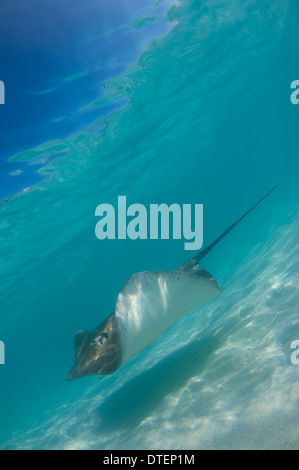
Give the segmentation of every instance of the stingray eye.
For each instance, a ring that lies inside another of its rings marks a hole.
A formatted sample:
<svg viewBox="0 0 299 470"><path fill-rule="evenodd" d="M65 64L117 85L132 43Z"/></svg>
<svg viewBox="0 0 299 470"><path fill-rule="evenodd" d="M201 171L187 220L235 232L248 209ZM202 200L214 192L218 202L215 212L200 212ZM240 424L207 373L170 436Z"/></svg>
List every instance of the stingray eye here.
<svg viewBox="0 0 299 470"><path fill-rule="evenodd" d="M99 340L101 344L105 343L105 342L108 338L108 336L106 332L102 333L99 339Z"/></svg>
<svg viewBox="0 0 299 470"><path fill-rule="evenodd" d="M90 346L94 346L95 345L100 346L105 343L105 342L108 338L108 336L106 332L104 332L96 338L90 344Z"/></svg>

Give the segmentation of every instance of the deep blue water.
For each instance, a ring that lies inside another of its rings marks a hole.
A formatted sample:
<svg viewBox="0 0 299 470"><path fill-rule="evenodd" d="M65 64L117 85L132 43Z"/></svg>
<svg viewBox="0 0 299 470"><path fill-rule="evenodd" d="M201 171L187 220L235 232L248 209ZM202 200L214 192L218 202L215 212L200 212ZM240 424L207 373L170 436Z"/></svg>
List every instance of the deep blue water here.
<svg viewBox="0 0 299 470"><path fill-rule="evenodd" d="M9 0L4 0L1 4L0 21L1 34L0 49L1 62L0 67L1 80L6 84L6 101L8 105L0 108L1 140L0 171L0 199L3 199L25 188L34 185L43 178L36 174L39 167L32 168L25 164L8 163L7 160L19 152L35 147L51 139L64 138L82 128L96 119L109 114L121 107L123 103L111 103L95 109L83 109L85 105L106 95L104 82L123 73L131 63L136 61L146 44L153 38L165 33L169 27L163 16L169 1L156 5L148 0L120 2L116 0L105 2L89 0L83 3L77 0L73 1L46 0L41 4L32 0L19 2L13 6ZM133 20L144 17L152 19L144 24ZM23 173L10 177L11 173L20 169Z"/></svg>
<svg viewBox="0 0 299 470"><path fill-rule="evenodd" d="M171 1L87 2L20 2L14 6L6 0L1 3L0 78L6 85L6 104L0 106L0 200L18 194L0 206L0 338L6 345L6 364L0 366L0 447L5 448L166 448L298 448L298 367L290 363L290 343L299 338L298 307L298 141L299 107L290 103L290 83L298 78L298 6L295 0L249 0ZM110 377L89 377L73 382L65 382L73 359L73 336L78 329L92 330L113 312L118 292L133 273L146 270L175 269L194 254L184 251L184 240L97 240L94 233L96 205L107 202L116 204L118 195L126 195L129 203L204 203L204 248L276 183L278 189L207 256L203 265L216 277L223 294L186 316L118 372Z"/></svg>

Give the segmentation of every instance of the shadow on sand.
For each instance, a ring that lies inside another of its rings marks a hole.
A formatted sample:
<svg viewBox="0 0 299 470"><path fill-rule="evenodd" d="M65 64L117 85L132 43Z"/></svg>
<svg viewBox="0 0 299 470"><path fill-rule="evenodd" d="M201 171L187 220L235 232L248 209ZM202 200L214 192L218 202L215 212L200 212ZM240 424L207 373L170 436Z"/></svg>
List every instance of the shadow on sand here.
<svg viewBox="0 0 299 470"><path fill-rule="evenodd" d="M138 375L128 382L114 393L96 410L101 420L101 425L98 431L109 432L116 430L125 429L130 430L135 428L160 405L165 398L171 393L183 387L190 378L201 373L212 355L219 348L219 339L212 337L205 337L194 341L174 352L158 363L150 369Z"/></svg>

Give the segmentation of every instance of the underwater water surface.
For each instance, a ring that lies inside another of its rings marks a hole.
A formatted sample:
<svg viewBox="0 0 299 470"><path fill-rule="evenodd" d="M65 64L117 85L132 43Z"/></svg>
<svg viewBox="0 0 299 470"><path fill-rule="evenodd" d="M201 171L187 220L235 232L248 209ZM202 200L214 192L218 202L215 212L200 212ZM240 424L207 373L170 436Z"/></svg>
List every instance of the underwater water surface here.
<svg viewBox="0 0 299 470"><path fill-rule="evenodd" d="M0 447L7 449L191 449L232 448L299 448L299 366L291 363L291 342L299 339L298 296L298 144L299 107L290 103L290 83L298 78L299 10L296 0L221 0L166 2L138 2L108 28L109 7L101 24L83 17L81 28L75 29L55 63L69 65L43 84L38 76L26 89L28 104L32 91L50 102L36 101L33 110L48 105L42 121L38 115L20 116L12 128L13 115L2 128L1 199L11 198L0 204L0 338L5 344L6 364L0 366ZM184 250L184 240L98 240L95 236L95 208L101 203L117 204L117 196L126 194L128 203L204 203L204 248L277 183L279 187L205 258L203 265L215 277L223 293L184 317L117 372L107 377L86 377L70 383L66 380L73 361L73 341L76 330L92 330L114 312L117 294L131 275L139 271L176 269L195 254ZM127 58L116 45L125 41L119 31L125 31ZM46 40L36 57L44 56L49 46ZM74 6L71 18L75 25L78 21ZM1 106L1 120L9 105ZM49 63L51 73L58 69ZM76 49L81 53L76 63ZM23 175L22 183L14 182Z"/></svg>

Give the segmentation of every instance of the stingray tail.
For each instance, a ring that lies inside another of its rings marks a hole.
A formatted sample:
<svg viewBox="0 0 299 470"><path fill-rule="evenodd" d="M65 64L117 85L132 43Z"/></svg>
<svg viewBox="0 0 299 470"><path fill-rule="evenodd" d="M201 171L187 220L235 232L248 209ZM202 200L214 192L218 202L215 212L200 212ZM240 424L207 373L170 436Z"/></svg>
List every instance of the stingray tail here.
<svg viewBox="0 0 299 470"><path fill-rule="evenodd" d="M227 229L213 242L206 248L198 253L195 257L190 260L180 267L179 269L184 271L193 269L194 267L199 265L200 260L206 256L226 235L254 209L268 196L276 189L278 185L276 185L269 191L260 199L246 212L234 223Z"/></svg>

